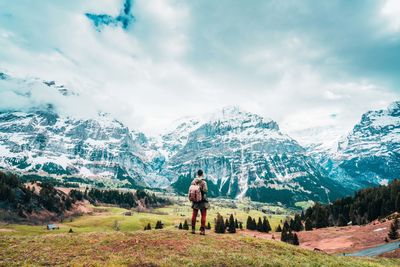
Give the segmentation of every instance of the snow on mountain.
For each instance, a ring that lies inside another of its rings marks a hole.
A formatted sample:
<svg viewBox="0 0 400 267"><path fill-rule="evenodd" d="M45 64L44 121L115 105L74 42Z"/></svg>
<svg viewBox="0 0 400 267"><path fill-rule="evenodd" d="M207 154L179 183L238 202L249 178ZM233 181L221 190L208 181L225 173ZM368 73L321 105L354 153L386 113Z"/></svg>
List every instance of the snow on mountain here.
<svg viewBox="0 0 400 267"><path fill-rule="evenodd" d="M375 185L400 177L400 101L392 103L386 110L369 111L363 115L360 122L354 126L353 130L346 136L339 141L337 152L332 155L332 159L328 162L327 169L331 172L331 176L339 180L343 179L349 181L357 188L366 186Z"/></svg>
<svg viewBox="0 0 400 267"><path fill-rule="evenodd" d="M95 118L74 118L58 114L51 103L31 108L24 108L23 112L5 108L0 109L0 167L16 170L26 173L35 173L54 176L67 181L83 181L95 183L102 183L108 186L123 186L127 187L140 186L166 186L168 181L156 174L164 163L165 159L159 152L153 149L151 143L143 133L132 131L106 113L101 113ZM52 81L45 81L35 78L20 79L1 72L0 88L6 88L29 98L32 88L38 88L42 90L48 87L63 97L77 96L74 92Z"/></svg>
<svg viewBox="0 0 400 267"><path fill-rule="evenodd" d="M33 88L42 88L45 86L50 88L64 96L78 95L77 93L63 85L58 84L54 81L50 81L44 80L34 77L29 77L23 78L17 77L13 74L5 73L4 71L0 71L0 88L5 89L11 90L19 94L29 96Z"/></svg>
<svg viewBox="0 0 400 267"><path fill-rule="evenodd" d="M325 178L321 168L305 155L305 150L294 140L280 131L277 123L272 120L242 110L237 107L228 107L216 113L209 114L202 119L190 119L178 125L175 135L173 131L168 134L169 142L179 147L170 157L163 172L173 183L173 187L182 192L186 191L191 178L196 169L203 168L207 174L211 194L215 196L243 197L247 196L255 200L269 199L271 201L289 202L310 199L328 202L330 196L336 196L338 186Z"/></svg>
<svg viewBox="0 0 400 267"><path fill-rule="evenodd" d="M290 132L290 136L283 132L275 121L244 111L237 107L227 107L219 111L176 121L170 129L156 137L148 137L137 131L132 131L106 113L89 118L76 118L59 114L51 103L16 110L0 107L0 167L17 170L21 172L55 176L66 181L78 181L88 183L100 183L112 187L173 187L176 191L185 193L195 171L200 168L205 169L210 189L210 195L237 198L248 197L254 200L292 204L296 201L307 200L327 201L361 187L382 183L400 176L400 102L395 102L387 110L371 111L363 115L361 120L347 136L341 137L343 130L334 126L329 126ZM0 76L0 87L29 99L32 89L55 93L62 97L79 97L75 92L53 82L34 78L19 79L1 71Z"/></svg>
<svg viewBox="0 0 400 267"><path fill-rule="evenodd" d="M149 152L146 141L140 140L141 134L133 133L121 123L104 114L100 114L98 118L85 120L59 116L52 109L27 112L0 112L0 164L4 167L30 173L41 173L45 175L56 175L67 180L75 180L79 178L101 182L109 186L141 186L158 185L159 181L148 180L156 166L155 155Z"/></svg>

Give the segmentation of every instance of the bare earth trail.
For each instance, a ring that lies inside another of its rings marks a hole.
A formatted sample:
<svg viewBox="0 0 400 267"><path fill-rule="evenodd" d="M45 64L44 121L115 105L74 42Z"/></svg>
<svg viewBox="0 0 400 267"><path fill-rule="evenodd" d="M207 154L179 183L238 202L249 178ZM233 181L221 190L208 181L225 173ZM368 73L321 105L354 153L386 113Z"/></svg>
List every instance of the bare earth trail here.
<svg viewBox="0 0 400 267"><path fill-rule="evenodd" d="M310 231L303 231L298 233L301 247L310 250L318 249L329 254L351 254L351 256L375 256L389 252L398 249L400 242L385 243L385 240L391 221L381 222L375 221L367 225L361 226L329 227L330 228L317 229ZM251 231L243 231L243 235L266 239L273 239L280 240L280 233L273 233L267 234Z"/></svg>

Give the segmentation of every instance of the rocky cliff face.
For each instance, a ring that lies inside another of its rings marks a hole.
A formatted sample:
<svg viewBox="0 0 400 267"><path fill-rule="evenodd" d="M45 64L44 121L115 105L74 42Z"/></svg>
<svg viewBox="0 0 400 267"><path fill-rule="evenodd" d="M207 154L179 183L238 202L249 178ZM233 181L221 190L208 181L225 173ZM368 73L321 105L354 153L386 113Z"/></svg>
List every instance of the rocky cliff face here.
<svg viewBox="0 0 400 267"><path fill-rule="evenodd" d="M370 111L364 114L359 122L347 136L341 139L338 143L337 151L331 155L331 159L327 162L326 167L330 172L332 177L336 179L348 181L356 187L361 187L375 185L389 181L400 177L400 102L394 102L385 110Z"/></svg>
<svg viewBox="0 0 400 267"><path fill-rule="evenodd" d="M176 128L179 133L184 128L191 129L184 138L178 134L169 133L168 136L180 136L175 143L182 148L171 154L162 174L172 180L174 189L185 193L193 173L200 168L206 171L211 196L226 196L234 198L249 197L254 200L262 201L266 199L270 201L286 203L309 199L327 202L329 198L337 196L339 186L325 178L323 171L312 159L305 155L305 150L294 140L280 131L277 123L269 119L243 111L238 108L231 107L213 115L207 120L192 119L183 123ZM195 126L188 126L195 121ZM180 141L186 140L185 145Z"/></svg>
<svg viewBox="0 0 400 267"><path fill-rule="evenodd" d="M158 181L153 181L152 174L157 167L157 154L152 152L143 134L132 132L122 124L105 114L100 115L94 119L75 119L67 117L61 117L50 108L46 110L40 110L29 112L0 112L0 161L3 166L28 172L57 175L61 177L68 177L72 179L77 177L104 183L109 186L148 186L157 185Z"/></svg>

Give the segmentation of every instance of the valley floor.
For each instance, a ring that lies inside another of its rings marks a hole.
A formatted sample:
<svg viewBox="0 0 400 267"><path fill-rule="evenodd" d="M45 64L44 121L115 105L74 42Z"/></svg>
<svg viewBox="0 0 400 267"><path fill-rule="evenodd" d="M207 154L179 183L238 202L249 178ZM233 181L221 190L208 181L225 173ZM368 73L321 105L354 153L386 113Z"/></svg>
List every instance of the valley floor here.
<svg viewBox="0 0 400 267"><path fill-rule="evenodd" d="M396 260L377 258L350 258L339 256L334 256L307 250L276 241L247 237L235 234L218 235L210 232L207 236L193 235L186 231L178 230L152 230L150 231L91 233L78 233L70 234L66 233L22 236L12 235L0 235L0 266L43 265L51 266L60 265L85 266L219 266L398 266L400 261Z"/></svg>
<svg viewBox="0 0 400 267"><path fill-rule="evenodd" d="M299 233L301 248L280 242L279 233L265 234L254 231L240 230L235 234L216 234L209 230L206 236L192 235L188 231L175 229L177 224L190 219L191 209L189 205L174 205L144 213L133 212L132 216L124 216L127 210L115 207L97 207L84 205L90 213L79 217L65 218L63 222L58 224L59 230L47 231L45 225L29 225L0 223L0 266L19 266L23 265L34 266L42 265L53 266L102 266L106 265L111 266L400 266L400 259L343 257L324 253L338 254L343 251L354 251L362 248L362 244L374 245L381 243L387 232L388 222L381 224L377 223L362 227L357 226L337 228L329 228ZM212 224L218 212L226 218L231 214L244 223L249 215L255 218L262 217L264 213L253 209L249 211L246 206L240 205L234 209L214 204L208 213L208 221ZM157 220L163 221L165 229L159 230L143 231L143 227L150 222L153 228ZM288 215L267 215L273 229ZM312 251L315 247L326 251L322 252ZM392 253L387 257L395 257L396 253ZM273 234L276 240L270 240ZM73 233L68 233L72 227Z"/></svg>

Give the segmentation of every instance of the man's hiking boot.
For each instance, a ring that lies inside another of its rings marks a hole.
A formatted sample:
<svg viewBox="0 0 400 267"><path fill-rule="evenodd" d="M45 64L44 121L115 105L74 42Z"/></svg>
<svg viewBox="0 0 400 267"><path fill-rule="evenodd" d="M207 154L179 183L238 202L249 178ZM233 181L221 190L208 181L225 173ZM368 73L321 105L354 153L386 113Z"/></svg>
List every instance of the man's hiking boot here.
<svg viewBox="0 0 400 267"><path fill-rule="evenodd" d="M194 234L195 234L195 228L196 227L192 226L192 230L191 233Z"/></svg>
<svg viewBox="0 0 400 267"><path fill-rule="evenodd" d="M202 227L200 229L200 235L205 235L205 229L206 228Z"/></svg>

